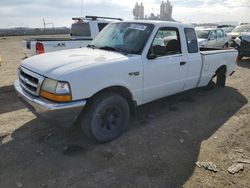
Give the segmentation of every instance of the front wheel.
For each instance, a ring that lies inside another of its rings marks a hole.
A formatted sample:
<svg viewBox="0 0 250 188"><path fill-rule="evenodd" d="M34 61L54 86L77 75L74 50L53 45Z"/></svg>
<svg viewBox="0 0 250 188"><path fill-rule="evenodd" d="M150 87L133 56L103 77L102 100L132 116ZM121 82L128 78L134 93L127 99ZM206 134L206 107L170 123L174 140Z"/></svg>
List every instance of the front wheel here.
<svg viewBox="0 0 250 188"><path fill-rule="evenodd" d="M226 43L223 45L223 49L227 49L228 47L228 43Z"/></svg>
<svg viewBox="0 0 250 188"><path fill-rule="evenodd" d="M109 93L104 93L97 96L91 101L85 112L83 112L81 125L85 133L89 138L94 139L102 143L106 142L111 141L116 138L127 128L129 119L129 106L127 101L121 95L111 92L107 92Z"/></svg>

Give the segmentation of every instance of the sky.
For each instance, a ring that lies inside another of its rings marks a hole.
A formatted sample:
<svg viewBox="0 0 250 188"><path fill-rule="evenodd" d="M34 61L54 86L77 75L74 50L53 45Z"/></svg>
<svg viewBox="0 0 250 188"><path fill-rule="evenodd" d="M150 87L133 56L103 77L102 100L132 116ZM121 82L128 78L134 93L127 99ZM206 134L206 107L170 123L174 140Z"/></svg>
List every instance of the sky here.
<svg viewBox="0 0 250 188"><path fill-rule="evenodd" d="M71 17L81 17L81 4L83 4L82 15L92 15L105 16L120 17L126 20L133 20L132 10L136 2L143 3L145 8L145 14L149 14L152 12L159 15L161 0L128 0L124 1L120 0L0 0L0 28L25 27L34 27L43 28L43 17L46 22L53 22L54 26L57 27L65 26L70 27L72 22ZM186 23L205 23L226 22L231 21L240 23L243 22L250 22L250 0L170 0L173 6L173 19Z"/></svg>

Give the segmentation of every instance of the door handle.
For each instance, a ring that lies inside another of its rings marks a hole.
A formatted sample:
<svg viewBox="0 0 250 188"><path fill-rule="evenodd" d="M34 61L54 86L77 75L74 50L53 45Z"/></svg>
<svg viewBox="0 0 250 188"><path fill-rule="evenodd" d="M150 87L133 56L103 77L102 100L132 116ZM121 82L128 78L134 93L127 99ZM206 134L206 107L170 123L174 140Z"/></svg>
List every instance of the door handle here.
<svg viewBox="0 0 250 188"><path fill-rule="evenodd" d="M182 66L186 64L186 62L185 61L181 61L180 64L180 66Z"/></svg>

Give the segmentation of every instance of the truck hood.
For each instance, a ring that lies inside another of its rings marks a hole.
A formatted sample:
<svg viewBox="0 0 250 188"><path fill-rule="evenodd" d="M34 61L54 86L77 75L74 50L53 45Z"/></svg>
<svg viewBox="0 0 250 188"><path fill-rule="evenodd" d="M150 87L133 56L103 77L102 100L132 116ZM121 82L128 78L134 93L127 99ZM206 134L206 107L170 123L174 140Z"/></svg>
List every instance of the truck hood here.
<svg viewBox="0 0 250 188"><path fill-rule="evenodd" d="M124 55L117 52L108 51L96 49L86 48L81 48L79 49L65 50L54 52L33 56L24 60L21 64L21 66L41 75L51 78L56 79L63 74L70 71L77 70L81 68L86 68L92 66L96 66L100 64L109 63L113 62L127 59L127 56Z"/></svg>

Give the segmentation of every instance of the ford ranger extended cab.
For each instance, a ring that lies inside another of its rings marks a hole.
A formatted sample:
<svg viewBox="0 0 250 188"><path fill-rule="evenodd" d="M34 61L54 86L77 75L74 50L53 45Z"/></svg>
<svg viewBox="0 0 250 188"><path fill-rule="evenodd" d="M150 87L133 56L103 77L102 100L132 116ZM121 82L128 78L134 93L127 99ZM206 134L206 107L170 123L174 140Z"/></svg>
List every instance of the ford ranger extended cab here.
<svg viewBox="0 0 250 188"><path fill-rule="evenodd" d="M226 76L230 75L235 71L237 53L236 49L220 50L210 50L203 48L199 49L195 31L192 25L174 22L152 21L112 22L111 23L100 32L90 45L85 48L66 50L33 56L22 61L18 71L19 79L15 81L15 87L20 97L31 111L39 117L58 122L58 124L69 124L77 121L82 127L87 136L101 142L111 141L119 136L127 127L130 115L135 107L163 97L194 88L208 85L215 76L219 87L225 87Z"/></svg>
<svg viewBox="0 0 250 188"><path fill-rule="evenodd" d="M28 39L24 40L24 44L26 49L30 50L32 55L40 54L50 52L61 50L77 48L79 48L87 46L104 27L110 23L110 20L117 20L121 21L123 19L119 18L104 17L92 16L86 16L83 18L73 18L71 19L76 21L71 25L70 38L38 38Z"/></svg>

